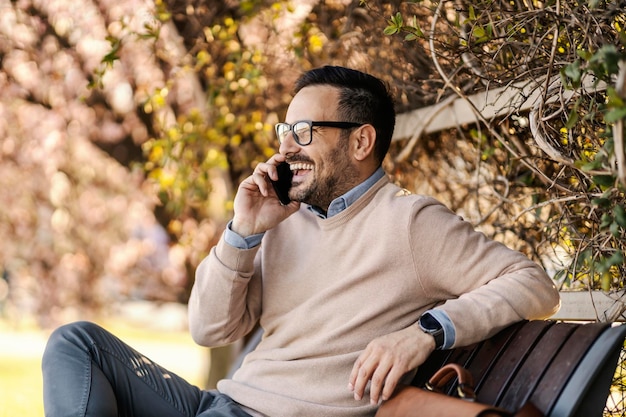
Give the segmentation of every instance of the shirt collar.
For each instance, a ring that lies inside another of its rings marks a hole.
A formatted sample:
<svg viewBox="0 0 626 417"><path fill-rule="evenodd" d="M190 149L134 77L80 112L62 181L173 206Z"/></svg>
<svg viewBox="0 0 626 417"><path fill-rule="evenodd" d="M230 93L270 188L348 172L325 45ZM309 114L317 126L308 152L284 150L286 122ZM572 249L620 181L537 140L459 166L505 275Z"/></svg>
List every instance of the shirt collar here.
<svg viewBox="0 0 626 417"><path fill-rule="evenodd" d="M330 204L327 213L318 207L314 206L309 206L308 209L321 218L329 218L338 214L346 209L358 199L378 181L385 175L383 168L379 167L370 177L341 196L333 200Z"/></svg>

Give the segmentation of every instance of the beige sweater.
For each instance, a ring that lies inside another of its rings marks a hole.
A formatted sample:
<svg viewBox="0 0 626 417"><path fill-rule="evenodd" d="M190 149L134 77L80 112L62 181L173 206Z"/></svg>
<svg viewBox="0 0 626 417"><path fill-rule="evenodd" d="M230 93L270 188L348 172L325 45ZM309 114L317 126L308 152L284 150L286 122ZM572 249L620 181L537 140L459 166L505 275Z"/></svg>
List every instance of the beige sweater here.
<svg viewBox="0 0 626 417"><path fill-rule="evenodd" d="M347 387L350 372L358 355L372 339L414 325L422 312L437 305L447 312L456 329L456 346L466 345L488 337L512 322L549 316L559 307L558 292L543 270L523 255L487 238L435 200L424 196L406 195L384 177L345 211L329 219L321 219L304 208L265 234L260 247L248 250L235 249L221 240L199 266L189 305L191 333L197 342L208 347L236 341L250 331L258 320L264 329L264 338L256 350L250 354L231 380L220 381L218 389L243 405L270 417L373 416L377 408L369 405L369 394L357 403Z"/></svg>

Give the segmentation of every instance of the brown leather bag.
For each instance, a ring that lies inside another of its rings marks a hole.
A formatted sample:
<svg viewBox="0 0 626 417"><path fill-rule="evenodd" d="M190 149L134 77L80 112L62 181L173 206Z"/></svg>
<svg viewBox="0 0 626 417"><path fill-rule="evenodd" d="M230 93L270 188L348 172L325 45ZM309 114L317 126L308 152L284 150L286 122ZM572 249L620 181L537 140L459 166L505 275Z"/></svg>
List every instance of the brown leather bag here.
<svg viewBox="0 0 626 417"><path fill-rule="evenodd" d="M479 403L475 401L474 385L472 376L466 369L457 364L452 363L444 366L431 377L425 388L420 388L412 386L401 387L388 401L383 402L376 413L376 417L543 417L542 413L532 404L528 403L516 413L488 405ZM457 397L447 395L442 392L444 388L456 376L458 380L457 387Z"/></svg>

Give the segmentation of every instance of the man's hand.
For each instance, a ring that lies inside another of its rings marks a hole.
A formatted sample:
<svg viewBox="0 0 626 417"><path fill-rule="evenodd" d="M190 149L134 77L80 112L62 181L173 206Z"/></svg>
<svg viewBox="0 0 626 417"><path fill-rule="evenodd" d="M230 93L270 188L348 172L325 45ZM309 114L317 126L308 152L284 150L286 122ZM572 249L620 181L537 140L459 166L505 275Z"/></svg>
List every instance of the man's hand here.
<svg viewBox="0 0 626 417"><path fill-rule="evenodd" d="M382 400L389 399L403 375L421 365L435 349L435 341L433 336L425 333L416 324L405 329L374 339L361 354L355 363L349 379L349 389L353 391L356 400L360 400L363 396L367 384L371 379L370 394L370 404L377 404L382 396Z"/></svg>
<svg viewBox="0 0 626 417"><path fill-rule="evenodd" d="M232 225L233 231L244 237L267 231L298 210L300 203L293 201L285 206L281 205L270 183L270 179L278 180L276 165L285 160L284 156L276 154L266 162L257 165L252 175L245 179L239 186L234 202L234 215Z"/></svg>

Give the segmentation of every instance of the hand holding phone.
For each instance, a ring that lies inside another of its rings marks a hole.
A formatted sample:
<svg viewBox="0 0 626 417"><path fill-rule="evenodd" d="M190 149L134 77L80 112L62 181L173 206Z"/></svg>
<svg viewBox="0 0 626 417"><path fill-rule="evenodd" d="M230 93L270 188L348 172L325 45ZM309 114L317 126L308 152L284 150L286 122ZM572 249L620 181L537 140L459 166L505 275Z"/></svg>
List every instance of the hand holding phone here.
<svg viewBox="0 0 626 417"><path fill-rule="evenodd" d="M291 200L288 195L288 193L292 185L293 172L291 170L288 163L284 162L277 165L278 181L270 180L279 200L281 204L285 205L289 204Z"/></svg>

